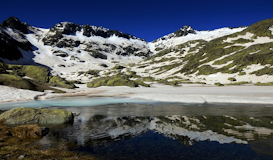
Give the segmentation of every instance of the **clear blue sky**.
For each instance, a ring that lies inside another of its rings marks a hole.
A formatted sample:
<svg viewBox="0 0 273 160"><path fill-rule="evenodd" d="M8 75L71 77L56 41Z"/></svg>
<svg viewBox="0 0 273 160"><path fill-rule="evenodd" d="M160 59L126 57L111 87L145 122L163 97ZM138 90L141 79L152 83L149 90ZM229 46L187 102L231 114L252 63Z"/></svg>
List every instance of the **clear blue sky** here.
<svg viewBox="0 0 273 160"><path fill-rule="evenodd" d="M36 27L49 28L62 21L68 21L80 24L87 24L99 26L131 34L138 37L151 41L177 30L185 25L190 25L197 30L210 30L218 28L231 26L234 27L245 25L249 25L264 19L273 18L273 0L0 0L0 21L6 20L9 16L14 16L27 23Z"/></svg>

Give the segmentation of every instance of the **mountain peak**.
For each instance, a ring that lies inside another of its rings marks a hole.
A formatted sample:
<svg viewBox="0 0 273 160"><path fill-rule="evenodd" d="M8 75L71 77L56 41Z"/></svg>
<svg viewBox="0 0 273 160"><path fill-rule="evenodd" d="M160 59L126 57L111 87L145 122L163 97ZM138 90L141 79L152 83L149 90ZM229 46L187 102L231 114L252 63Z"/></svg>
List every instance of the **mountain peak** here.
<svg viewBox="0 0 273 160"><path fill-rule="evenodd" d="M50 29L50 31L58 31L62 33L63 34L68 34L66 35L73 34L77 31L80 31L80 26L77 24L70 22L60 22Z"/></svg>
<svg viewBox="0 0 273 160"><path fill-rule="evenodd" d="M152 42L156 42L160 40L164 40L176 37L180 37L187 36L189 34L196 34L196 32L190 25L186 25L184 26L178 30L174 32L164 36Z"/></svg>
<svg viewBox="0 0 273 160"><path fill-rule="evenodd" d="M3 21L1 25L5 28L7 27L15 29L20 31L26 34L29 32L28 27L29 26L25 23L20 21L18 18L14 17L9 17L7 20Z"/></svg>
<svg viewBox="0 0 273 160"><path fill-rule="evenodd" d="M195 34L196 33L191 26L187 25L184 26L175 32L174 31L174 36L171 37L178 37L185 36L189 34Z"/></svg>

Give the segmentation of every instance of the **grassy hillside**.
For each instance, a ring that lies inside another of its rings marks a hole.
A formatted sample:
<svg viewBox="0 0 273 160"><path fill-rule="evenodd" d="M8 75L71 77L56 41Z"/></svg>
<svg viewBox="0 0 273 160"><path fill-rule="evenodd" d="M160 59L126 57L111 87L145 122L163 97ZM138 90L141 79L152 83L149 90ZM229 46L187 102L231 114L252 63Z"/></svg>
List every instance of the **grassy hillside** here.
<svg viewBox="0 0 273 160"><path fill-rule="evenodd" d="M238 77L241 79L249 77L246 82L250 82L257 77L266 75L269 76L273 75L273 19L268 19L256 23L250 26L243 31L208 41L200 40L191 41L168 48L163 49L161 48L156 48L157 53L131 69L140 74L148 75L158 79L164 79L174 77L182 79L189 78L197 82L207 82L206 79L210 75L219 73ZM222 81L215 78L212 83ZM261 80L270 81L270 78L265 79L260 77ZM229 82L227 77L224 83ZM199 77L194 79L193 77Z"/></svg>

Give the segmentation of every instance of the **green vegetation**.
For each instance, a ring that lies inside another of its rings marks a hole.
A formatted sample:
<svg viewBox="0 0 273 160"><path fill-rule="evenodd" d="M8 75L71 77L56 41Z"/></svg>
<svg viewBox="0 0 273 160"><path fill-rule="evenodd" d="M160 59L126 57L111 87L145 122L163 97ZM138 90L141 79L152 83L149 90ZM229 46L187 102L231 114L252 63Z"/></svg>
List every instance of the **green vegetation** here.
<svg viewBox="0 0 273 160"><path fill-rule="evenodd" d="M269 75L273 75L273 68L267 67L265 67L257 71L250 73L251 74L256 74L257 76L261 76L266 74Z"/></svg>
<svg viewBox="0 0 273 160"><path fill-rule="evenodd" d="M66 88L75 88L74 84L71 83L60 77L56 76L50 76L50 72L49 69L41 66L25 65L12 65L8 64L7 66L6 64L6 68L10 73L7 72L6 74L0 74L0 85L4 85L13 87L21 89L27 89L36 91L53 90L57 93L63 93L65 92L57 89L50 88L52 87L49 86L54 86ZM22 77L27 76L31 78L32 79L27 79Z"/></svg>
<svg viewBox="0 0 273 160"><path fill-rule="evenodd" d="M131 78L141 78L141 76L137 75L137 73L133 71L127 71L127 75ZM118 74L121 75L123 74Z"/></svg>
<svg viewBox="0 0 273 160"><path fill-rule="evenodd" d="M273 38L273 36L270 30L269 31L270 26L271 28L273 24L273 19L265 19L267 20L263 20L258 22L251 25L246 29L242 31L239 35L243 35L248 32L254 33L257 36L268 37Z"/></svg>
<svg viewBox="0 0 273 160"><path fill-rule="evenodd" d="M93 75L94 77L98 77L99 75L100 70L89 70L85 72L82 71L78 72L78 74L79 76L83 74L85 75L85 76L89 74L89 75Z"/></svg>
<svg viewBox="0 0 273 160"><path fill-rule="evenodd" d="M162 48L158 48L160 47L156 48L155 47L155 51L159 51L164 49Z"/></svg>
<svg viewBox="0 0 273 160"><path fill-rule="evenodd" d="M107 77L102 77L95 79L92 81L88 83L87 84L88 87L92 87L107 86L125 86L134 87L138 87L138 84L134 81L130 80L128 76L124 76L117 75L113 76Z"/></svg>
<svg viewBox="0 0 273 160"><path fill-rule="evenodd" d="M20 71L22 73L26 75L24 76L27 76L36 80L40 82L45 83L49 81L50 70L47 68L40 66L24 65L23 65Z"/></svg>
<svg viewBox="0 0 273 160"><path fill-rule="evenodd" d="M200 71L196 74L199 75L208 75L213 74L218 72L217 69L214 68L209 65L204 65L202 66L197 70Z"/></svg>
<svg viewBox="0 0 273 160"><path fill-rule="evenodd" d="M180 84L190 84L194 83L192 82L188 79L182 79L179 77L180 78L174 77L170 77L168 78L157 80L158 83L162 83L162 84L174 86L177 87L182 85ZM172 80L174 79L180 79L178 80Z"/></svg>
<svg viewBox="0 0 273 160"><path fill-rule="evenodd" d="M121 70L125 68L126 68L126 67L119 65L117 65L113 67L112 70Z"/></svg>
<svg viewBox="0 0 273 160"><path fill-rule="evenodd" d="M218 82L217 82L215 83L214 84L214 85L219 86L223 86L225 85Z"/></svg>
<svg viewBox="0 0 273 160"><path fill-rule="evenodd" d="M259 44L253 45L238 52L221 60L215 62L214 65L224 64L228 62L233 60L233 65L239 64L244 66L261 63L262 65L269 64L273 64L273 59L272 61L273 56L272 53L273 51L269 49L272 47L273 47L273 43L267 43L263 44ZM250 55L249 53L256 52L256 51L260 51L258 52Z"/></svg>
<svg viewBox="0 0 273 160"><path fill-rule="evenodd" d="M170 62L178 58L176 57L171 57L169 58L161 58L161 59L157 61L153 60L150 64L158 63L165 62L169 61Z"/></svg>
<svg viewBox="0 0 273 160"><path fill-rule="evenodd" d="M154 58L163 56L171 52L172 52L173 49L169 48L170 49L165 49L150 57L144 60L146 61L150 60L154 60Z"/></svg>
<svg viewBox="0 0 273 160"><path fill-rule="evenodd" d="M236 40L231 41L234 43L238 43L243 44L251 42L255 42L253 40L240 38Z"/></svg>
<svg viewBox="0 0 273 160"><path fill-rule="evenodd" d="M29 79L25 79L17 75L7 74L0 74L0 85L3 85L17 88L21 89L25 89L37 91L52 90L54 90L55 93L63 93L65 92L57 89L55 89L51 88L49 84L45 83L41 83L34 80Z"/></svg>
<svg viewBox="0 0 273 160"><path fill-rule="evenodd" d="M140 78L140 77L136 75L132 72L132 74L128 75L122 73L118 73L117 75L112 76L102 77L95 79L92 81L87 83L87 86L90 87L110 86L121 86L138 87L140 85L145 87L149 87L151 86L143 82L144 80ZM139 78L136 80L130 80L130 78Z"/></svg>
<svg viewBox="0 0 273 160"><path fill-rule="evenodd" d="M151 82L152 82L156 80L152 77L142 77L142 81Z"/></svg>
<svg viewBox="0 0 273 160"><path fill-rule="evenodd" d="M69 123L73 122L73 114L72 112L60 109L38 109L21 107L17 107L5 112L0 115L0 121L2 121L3 120L5 124L60 124Z"/></svg>
<svg viewBox="0 0 273 160"><path fill-rule="evenodd" d="M269 82L265 83L258 82L254 85L263 86L273 86L273 82Z"/></svg>
<svg viewBox="0 0 273 160"><path fill-rule="evenodd" d="M67 82L70 82L68 83L75 84L83 84L83 83L77 80L72 80Z"/></svg>
<svg viewBox="0 0 273 160"><path fill-rule="evenodd" d="M141 86L146 87L150 87L150 85L143 82L143 80L139 79L133 81L136 81L134 82Z"/></svg>
<svg viewBox="0 0 273 160"><path fill-rule="evenodd" d="M194 82L192 83L199 84L207 84L204 82Z"/></svg>
<svg viewBox="0 0 273 160"><path fill-rule="evenodd" d="M238 73L241 75L245 74L243 70L245 68L249 65L256 64L266 65L267 64L273 65L273 51L270 49L273 48L273 43L259 44L253 45L249 47L239 46L233 46L233 44L238 43L246 43L253 42L253 40L244 39L242 38L235 40L231 43L223 42L229 37L236 37L239 35L244 35L248 32L254 33L257 36L265 36L273 38L273 36L268 28L273 25L273 19L269 19L267 20L258 22L248 27L248 28L241 32L226 36L215 39L209 42L203 41L192 41L181 44L172 49L166 49L151 57L152 58L162 56L174 50L177 52L184 52L183 49L190 46L190 43L195 43L199 42L196 47L191 47L189 52L200 50L196 53L192 54L188 54L183 58L183 62L185 62L185 64L181 70L175 73L185 73L186 75L194 73L199 70L198 75L207 75L219 72L224 73ZM224 58L213 63L213 65L218 65L225 64L231 62L230 64L217 69L207 65L197 68L201 65L209 62L221 57L230 54L232 54ZM272 75L272 70L268 68L259 72L254 73L258 75L268 74ZM255 53L256 54L250 54L248 53ZM233 66L234 68L230 70Z"/></svg>
<svg viewBox="0 0 273 160"><path fill-rule="evenodd" d="M105 68L107 68L109 66L105 64L101 64L99 65Z"/></svg>
<svg viewBox="0 0 273 160"><path fill-rule="evenodd" d="M21 69L23 65L17 65L7 64L7 70L20 70Z"/></svg>
<svg viewBox="0 0 273 160"><path fill-rule="evenodd" d="M107 59L107 56L102 53L98 51L94 50L85 49L85 51L87 51L89 55L95 58L106 59Z"/></svg>
<svg viewBox="0 0 273 160"><path fill-rule="evenodd" d="M206 75L215 73L219 72L226 73L235 73L240 72L238 73L244 74L243 69L249 65L256 64L266 65L267 64L273 65L273 51L269 49L273 47L273 43L258 44L245 48L241 46L233 46L226 48L224 47L232 45L228 43L223 43L223 41L228 36L216 39L209 42L195 54L189 54L183 58L184 62L187 62L181 70L178 73L194 74L197 70L199 75L203 74ZM210 66L206 65L199 68L197 67L203 64L214 60L225 55L231 54L229 53L235 53L231 55L224 58L213 63L213 65L218 65L225 64L229 62L233 62L228 65L221 68L216 69ZM265 71L269 74L272 74L270 70ZM235 66L237 66L231 70L229 69ZM249 53L257 52L254 54L249 54ZM260 73L263 74L265 73Z"/></svg>
<svg viewBox="0 0 273 160"><path fill-rule="evenodd" d="M52 76L54 77L50 78L49 83L57 87L59 87L71 89L76 88L76 86L72 83L69 82L62 78L58 76Z"/></svg>
<svg viewBox="0 0 273 160"><path fill-rule="evenodd" d="M236 82L228 84L226 85L240 85L247 84L251 83L246 81L242 81L240 82Z"/></svg>
<svg viewBox="0 0 273 160"><path fill-rule="evenodd" d="M163 72L165 72L177 67L181 65L181 63L177 62L179 63L168 64L170 65L166 65L159 67L153 69L160 69L156 72L154 73L161 74Z"/></svg>
<svg viewBox="0 0 273 160"><path fill-rule="evenodd" d="M179 83L179 81L169 81L166 79L162 79L157 81L159 83L161 83L167 85L176 86L180 86Z"/></svg>
<svg viewBox="0 0 273 160"><path fill-rule="evenodd" d="M4 74L8 72L6 71L7 69L7 65L4 63L0 61L0 74Z"/></svg>
<svg viewBox="0 0 273 160"><path fill-rule="evenodd" d="M233 77L229 77L228 80L232 81L236 81L237 80Z"/></svg>
<svg viewBox="0 0 273 160"><path fill-rule="evenodd" d="M13 87L17 88L22 89L37 90L35 85L29 81L25 79L24 79L19 76L8 74L0 74L0 85L10 86Z"/></svg>
<svg viewBox="0 0 273 160"><path fill-rule="evenodd" d="M247 75L246 74L245 72L239 72L238 76L239 74L239 76L243 75Z"/></svg>
<svg viewBox="0 0 273 160"><path fill-rule="evenodd" d="M149 65L143 65L141 66L137 67L139 68L144 68L148 66Z"/></svg>
<svg viewBox="0 0 273 160"><path fill-rule="evenodd" d="M201 49L202 47L203 46L208 42L204 40L196 40L194 41L189 41L192 43L198 43L195 47L191 47L189 51L187 52L192 52L198 50L196 49Z"/></svg>
<svg viewBox="0 0 273 160"><path fill-rule="evenodd" d="M173 49L165 49L159 52L153 56L151 58L154 57L152 58L164 56L165 55L173 51L171 50ZM149 59L150 59L150 58L149 58Z"/></svg>

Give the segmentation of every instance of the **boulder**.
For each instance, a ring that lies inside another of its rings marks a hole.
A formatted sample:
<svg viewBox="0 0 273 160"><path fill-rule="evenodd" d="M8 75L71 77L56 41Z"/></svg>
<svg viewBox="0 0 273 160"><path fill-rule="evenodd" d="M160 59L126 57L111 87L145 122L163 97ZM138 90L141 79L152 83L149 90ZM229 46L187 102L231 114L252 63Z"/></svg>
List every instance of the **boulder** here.
<svg viewBox="0 0 273 160"><path fill-rule="evenodd" d="M49 81L49 83L57 87L67 88L69 89L73 89L77 87L72 83L69 82L62 78L58 76L52 76Z"/></svg>
<svg viewBox="0 0 273 160"><path fill-rule="evenodd" d="M34 79L39 82L46 83L49 81L50 70L48 68L40 66L28 65L23 65L23 66L20 71L22 75L23 74L33 79Z"/></svg>
<svg viewBox="0 0 273 160"><path fill-rule="evenodd" d="M73 122L73 114L72 112L59 109L38 109L30 108L18 107L5 112L0 115L0 121L3 120L5 124L61 124L66 123Z"/></svg>

